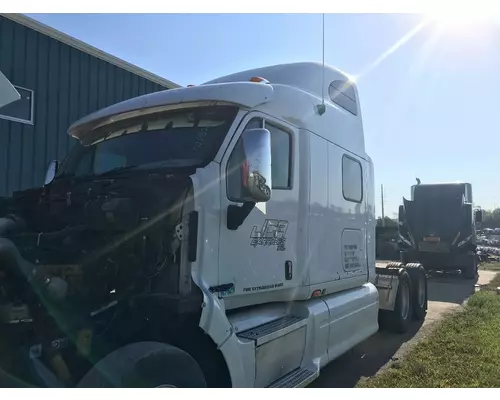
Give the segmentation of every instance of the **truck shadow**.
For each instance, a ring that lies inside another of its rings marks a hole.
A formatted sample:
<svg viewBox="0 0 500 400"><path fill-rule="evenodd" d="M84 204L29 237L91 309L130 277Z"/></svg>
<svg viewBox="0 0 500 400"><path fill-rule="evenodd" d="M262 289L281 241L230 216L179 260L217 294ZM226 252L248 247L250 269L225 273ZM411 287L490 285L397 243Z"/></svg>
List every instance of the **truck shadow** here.
<svg viewBox="0 0 500 400"><path fill-rule="evenodd" d="M474 293L475 285L478 281L478 278L472 279L464 279L459 273L451 272L433 272L428 275L428 300L431 301L447 303L461 304Z"/></svg>
<svg viewBox="0 0 500 400"><path fill-rule="evenodd" d="M312 388L353 388L362 377L369 377L373 376L386 364L390 361L395 361L394 357L396 353L404 343L412 339L421 327L423 322L419 321L413 323L410 329L407 333L399 335L381 330L371 337L340 357L322 370L318 379L308 386Z"/></svg>

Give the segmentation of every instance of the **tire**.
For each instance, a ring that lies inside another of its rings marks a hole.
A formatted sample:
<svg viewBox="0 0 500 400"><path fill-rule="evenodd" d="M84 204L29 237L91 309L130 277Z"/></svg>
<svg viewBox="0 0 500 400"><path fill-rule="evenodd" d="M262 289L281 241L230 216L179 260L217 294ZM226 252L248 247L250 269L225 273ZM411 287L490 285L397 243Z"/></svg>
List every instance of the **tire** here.
<svg viewBox="0 0 500 400"><path fill-rule="evenodd" d="M379 315L379 324L384 328L392 332L399 333L406 333L409 329L412 317L412 289L410 275L403 269L398 276L399 281L394 310L393 311L385 310L380 310Z"/></svg>
<svg viewBox="0 0 500 400"><path fill-rule="evenodd" d="M428 293L427 276L425 270L421 264L417 263L411 263L404 266L410 277L412 285L412 301L413 319L419 321L425 320L426 314L428 307Z"/></svg>
<svg viewBox="0 0 500 400"><path fill-rule="evenodd" d="M390 268L395 269L400 268L404 268L404 264L400 262L394 261L390 261L392 262L387 263L386 268Z"/></svg>
<svg viewBox="0 0 500 400"><path fill-rule="evenodd" d="M468 258L470 258L468 267L460 269L462 274L465 279L475 279L478 275L478 264L476 256L475 255L473 256L468 256Z"/></svg>
<svg viewBox="0 0 500 400"><path fill-rule="evenodd" d="M181 388L203 388L207 386L203 372L195 360L187 353L171 345L155 342L140 342L127 345L111 353L98 362L83 378L76 387L81 388L156 388L160 387Z"/></svg>

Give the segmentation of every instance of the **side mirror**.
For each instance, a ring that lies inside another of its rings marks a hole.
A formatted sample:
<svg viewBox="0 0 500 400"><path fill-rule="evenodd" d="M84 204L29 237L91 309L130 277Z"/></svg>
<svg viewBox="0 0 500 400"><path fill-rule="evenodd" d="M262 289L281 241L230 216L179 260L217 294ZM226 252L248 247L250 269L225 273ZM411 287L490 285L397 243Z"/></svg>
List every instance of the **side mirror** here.
<svg viewBox="0 0 500 400"><path fill-rule="evenodd" d="M241 136L238 145L238 164L239 176L235 180L240 182L230 189L230 197L235 201L246 203L258 203L268 201L271 197L271 135L267 129L247 129Z"/></svg>
<svg viewBox="0 0 500 400"><path fill-rule="evenodd" d="M478 223L482 223L484 218L484 214L483 210L479 209L477 210L475 210L474 213L475 222Z"/></svg>
<svg viewBox="0 0 500 400"><path fill-rule="evenodd" d="M240 183L237 183L228 188L228 194L231 200L244 203L240 206L232 204L228 206L227 217L227 225L229 230L236 230L244 221L253 209L256 203L269 201L271 197L272 180L271 173L271 135L269 131L265 129L258 128L244 131L240 139L238 151L239 156L237 165L241 166L241 176L235 180Z"/></svg>
<svg viewBox="0 0 500 400"><path fill-rule="evenodd" d="M46 173L45 180L44 184L46 185L52 182L56 175L58 171L59 167L59 161L55 160L52 160L48 168Z"/></svg>
<svg viewBox="0 0 500 400"><path fill-rule="evenodd" d="M250 129L243 132L242 136L245 158L243 162L242 175L242 181L243 189L245 193L244 200L254 202L267 202L271 197L272 178L271 177L271 139L269 130L260 129Z"/></svg>

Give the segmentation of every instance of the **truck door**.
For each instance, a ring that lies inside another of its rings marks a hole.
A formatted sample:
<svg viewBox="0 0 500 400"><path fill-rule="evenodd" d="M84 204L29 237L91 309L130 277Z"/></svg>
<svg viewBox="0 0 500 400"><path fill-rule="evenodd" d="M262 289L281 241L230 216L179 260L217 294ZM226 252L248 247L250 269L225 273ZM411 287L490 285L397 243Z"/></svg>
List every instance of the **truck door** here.
<svg viewBox="0 0 500 400"><path fill-rule="evenodd" d="M268 301L284 299L286 289L294 289L302 279L301 274L297 267L298 195L298 160L297 131L292 127L258 113L252 112L243 120L222 160L221 167L221 217L219 259L219 285L234 284L234 289L226 293L226 307L230 307L234 300L233 307L238 307ZM231 200L231 188L238 185L241 174L239 151L239 138L244 130L264 127L271 132L272 192L271 199L264 203L257 203L241 225L235 231L227 228L227 209L230 204L238 205L242 204Z"/></svg>

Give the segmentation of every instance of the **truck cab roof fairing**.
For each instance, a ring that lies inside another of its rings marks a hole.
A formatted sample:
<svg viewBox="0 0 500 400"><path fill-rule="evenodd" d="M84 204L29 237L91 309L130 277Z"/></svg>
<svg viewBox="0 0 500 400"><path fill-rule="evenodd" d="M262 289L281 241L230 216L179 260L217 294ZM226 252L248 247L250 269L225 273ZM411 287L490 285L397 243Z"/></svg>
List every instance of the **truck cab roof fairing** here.
<svg viewBox="0 0 500 400"><path fill-rule="evenodd" d="M143 113L155 112L170 108L169 106L197 103L223 103L237 104L246 108L252 108L271 100L274 90L272 86L249 82L208 85L168 90L145 95L124 101L95 112L77 121L69 127L68 134L85 144L86 133L98 126L113 122L118 119Z"/></svg>

